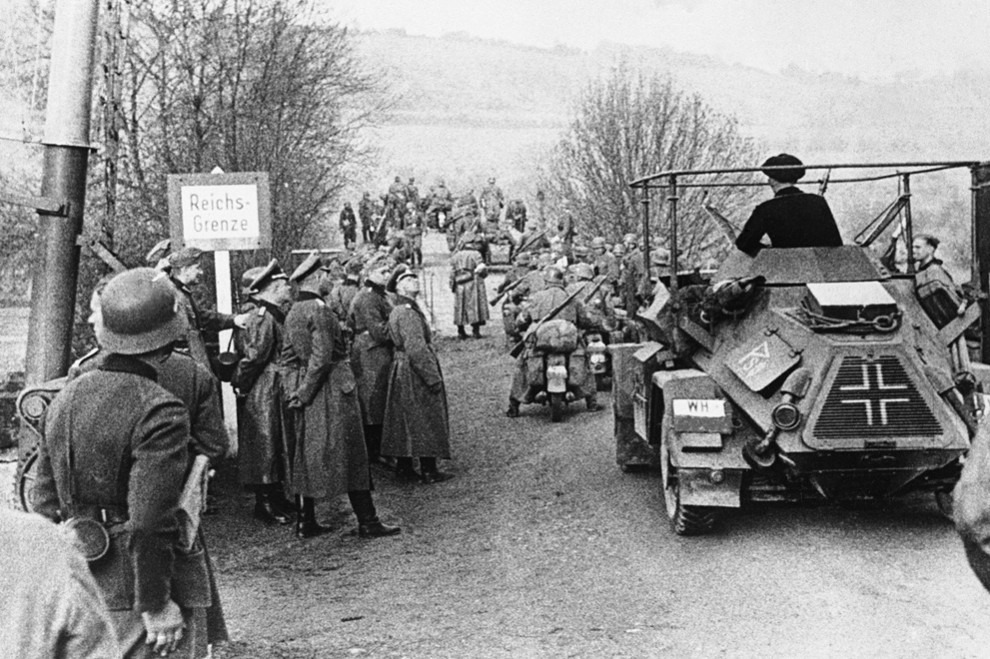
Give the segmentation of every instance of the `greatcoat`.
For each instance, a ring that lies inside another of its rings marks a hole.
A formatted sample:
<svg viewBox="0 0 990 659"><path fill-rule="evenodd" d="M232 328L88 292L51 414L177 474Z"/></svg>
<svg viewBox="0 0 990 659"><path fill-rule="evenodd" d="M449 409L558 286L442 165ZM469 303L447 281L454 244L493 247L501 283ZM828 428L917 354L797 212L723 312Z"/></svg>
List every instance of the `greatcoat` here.
<svg viewBox="0 0 990 659"><path fill-rule="evenodd" d="M278 361L282 353L284 313L276 306L259 299L257 308L250 313L244 330L237 332L241 356L231 382L239 394L237 404L238 433L240 439L237 459L239 481L246 485L265 485L285 482L288 473L287 450L285 445L282 419L284 415L281 387L281 375Z"/></svg>
<svg viewBox="0 0 990 659"><path fill-rule="evenodd" d="M286 393L295 396L304 406L294 417L294 439L291 460L291 486L294 494L313 498L370 489L369 467L355 382L338 319L317 294L303 291L285 319L284 361L286 365Z"/></svg>
<svg viewBox="0 0 990 659"><path fill-rule="evenodd" d="M481 254L474 250L461 249L452 256L450 264L450 287L454 295L454 324L459 326L468 325L483 324L490 318L485 280L485 276L475 274L476 268L483 263Z"/></svg>
<svg viewBox="0 0 990 659"><path fill-rule="evenodd" d="M181 348L187 348L190 356L208 369L213 372L203 333L207 331L220 331L234 328L234 316L209 309L201 309L196 302L191 290L185 284L175 279L171 279L178 293L176 297L179 306L187 321L186 336L177 345Z"/></svg>
<svg viewBox="0 0 990 659"><path fill-rule="evenodd" d="M450 455L448 405L442 373L432 345L432 336L426 319L414 300L398 296L397 303L389 315L388 330L396 349L388 385L388 396L383 427L382 454L399 457L432 457L449 459Z"/></svg>
<svg viewBox="0 0 990 659"><path fill-rule="evenodd" d="M389 375L392 366L393 354L392 343L388 333L388 321L392 307L384 295L370 288L364 288L353 299L349 313L349 323L354 334L354 339L351 351L352 367L357 380L358 393L364 425L381 425L384 417Z"/></svg>
<svg viewBox="0 0 990 659"><path fill-rule="evenodd" d="M188 442L190 435L189 415L183 402L156 383L156 370L139 360L119 355L107 355L97 370L85 373L66 385L49 406L45 418L34 492L34 510L56 522L75 516L104 520L112 542L107 556L89 565L112 613L122 646L131 647L132 639L144 634L139 613L160 610L170 598L181 607L187 627L182 652L172 656L201 656L207 642L205 609L211 605L210 577L203 548L187 554L178 549L178 502L189 460Z"/></svg>

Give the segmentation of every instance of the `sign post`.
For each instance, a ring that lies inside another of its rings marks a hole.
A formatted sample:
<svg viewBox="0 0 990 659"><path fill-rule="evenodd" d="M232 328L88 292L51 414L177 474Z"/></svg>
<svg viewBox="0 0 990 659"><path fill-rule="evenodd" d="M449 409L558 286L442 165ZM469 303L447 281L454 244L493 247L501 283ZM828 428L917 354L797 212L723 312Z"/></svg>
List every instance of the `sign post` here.
<svg viewBox="0 0 990 659"><path fill-rule="evenodd" d="M190 246L214 252L217 310L223 313L234 313L230 263L230 250L252 250L271 247L271 220L268 172L225 173L217 167L209 174L168 175L168 192L172 246L175 250ZM231 437L231 452L236 453L237 448L235 402L232 387L221 388L226 421L235 430ZM219 343L222 348L229 343L231 329L220 332Z"/></svg>

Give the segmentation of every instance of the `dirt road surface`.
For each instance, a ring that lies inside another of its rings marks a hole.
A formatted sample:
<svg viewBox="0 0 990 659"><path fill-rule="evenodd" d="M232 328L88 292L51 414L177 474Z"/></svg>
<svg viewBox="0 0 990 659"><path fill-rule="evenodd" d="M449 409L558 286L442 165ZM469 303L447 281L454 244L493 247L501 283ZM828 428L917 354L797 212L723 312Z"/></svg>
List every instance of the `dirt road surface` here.
<svg viewBox="0 0 990 659"><path fill-rule="evenodd" d="M956 533L927 497L892 503L880 509L850 511L837 507L761 506L729 516L712 537L678 538L667 527L657 472L622 474L615 464L609 400L594 414L573 405L562 423L552 424L546 408L526 407L518 420L503 416L512 365L495 322L481 341L442 338L438 345L450 397L454 460L443 466L457 478L431 486L398 484L385 471L375 468L376 498L383 520L403 526L400 537L359 540L345 500L324 504L323 515L340 528L325 538L299 542L284 528L264 528L250 518L251 500L227 483L220 514L208 522L234 640L219 657L986 657L990 651L987 611L990 599L969 571ZM438 323L451 336L445 290L437 287Z"/></svg>
<svg viewBox="0 0 990 659"><path fill-rule="evenodd" d="M440 338L439 351L450 394L453 460L441 466L457 477L436 485L400 484L381 468L373 469L380 517L404 528L398 537L370 540L358 539L346 499L321 502L319 512L337 530L319 539L297 540L288 527L265 527L251 518L253 499L238 489L232 464L221 470L215 482L219 513L205 519L233 641L214 653L220 658L702 657L985 657L990 655L989 598L969 571L956 533L927 497L897 502L876 509L852 511L837 507L760 506L728 516L711 537L679 538L668 531L657 472L623 474L615 465L609 399L602 395L603 411L591 413L573 405L562 423L550 423L548 408L526 407L518 420L503 416L512 366L496 321L481 341ZM437 319L448 337L452 334L444 272L434 268Z"/></svg>

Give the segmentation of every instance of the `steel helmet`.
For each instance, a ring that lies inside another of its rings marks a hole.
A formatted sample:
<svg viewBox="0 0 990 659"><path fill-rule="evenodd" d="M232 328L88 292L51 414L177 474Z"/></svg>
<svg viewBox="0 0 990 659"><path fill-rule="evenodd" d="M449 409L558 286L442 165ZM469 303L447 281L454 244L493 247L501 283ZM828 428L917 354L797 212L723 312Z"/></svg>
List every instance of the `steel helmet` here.
<svg viewBox="0 0 990 659"><path fill-rule="evenodd" d="M147 353L169 345L183 336L187 328L184 315L179 313L175 289L165 274L150 268L136 268L119 274L109 281L100 296L100 306L102 321L95 329L100 346L108 352L131 355Z"/></svg>

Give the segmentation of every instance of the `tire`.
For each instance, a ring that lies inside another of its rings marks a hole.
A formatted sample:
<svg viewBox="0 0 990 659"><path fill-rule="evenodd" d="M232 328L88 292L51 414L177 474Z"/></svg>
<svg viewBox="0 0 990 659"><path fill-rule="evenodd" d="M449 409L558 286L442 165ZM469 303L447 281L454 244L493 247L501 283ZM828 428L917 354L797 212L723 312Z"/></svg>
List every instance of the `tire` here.
<svg viewBox="0 0 990 659"><path fill-rule="evenodd" d="M951 521L954 521L953 515L954 509L953 494L951 490L949 491L936 491L934 494L935 499L939 512L946 518Z"/></svg>
<svg viewBox="0 0 990 659"><path fill-rule="evenodd" d="M31 496L37 472L39 449L36 444L18 463L14 479L14 504L25 512L33 512L31 501Z"/></svg>
<svg viewBox="0 0 990 659"><path fill-rule="evenodd" d="M672 531L676 534L682 536L704 535L711 532L715 525L716 515L713 510L701 507L683 505L680 500L680 486L676 470L670 463L669 439L671 431L669 419L665 417L662 431L660 455L662 477L661 481L666 511Z"/></svg>
<svg viewBox="0 0 990 659"><path fill-rule="evenodd" d="M564 398L564 394L560 393L551 393L549 396L549 402L551 410L551 422L560 422L563 418L564 409L566 404Z"/></svg>

